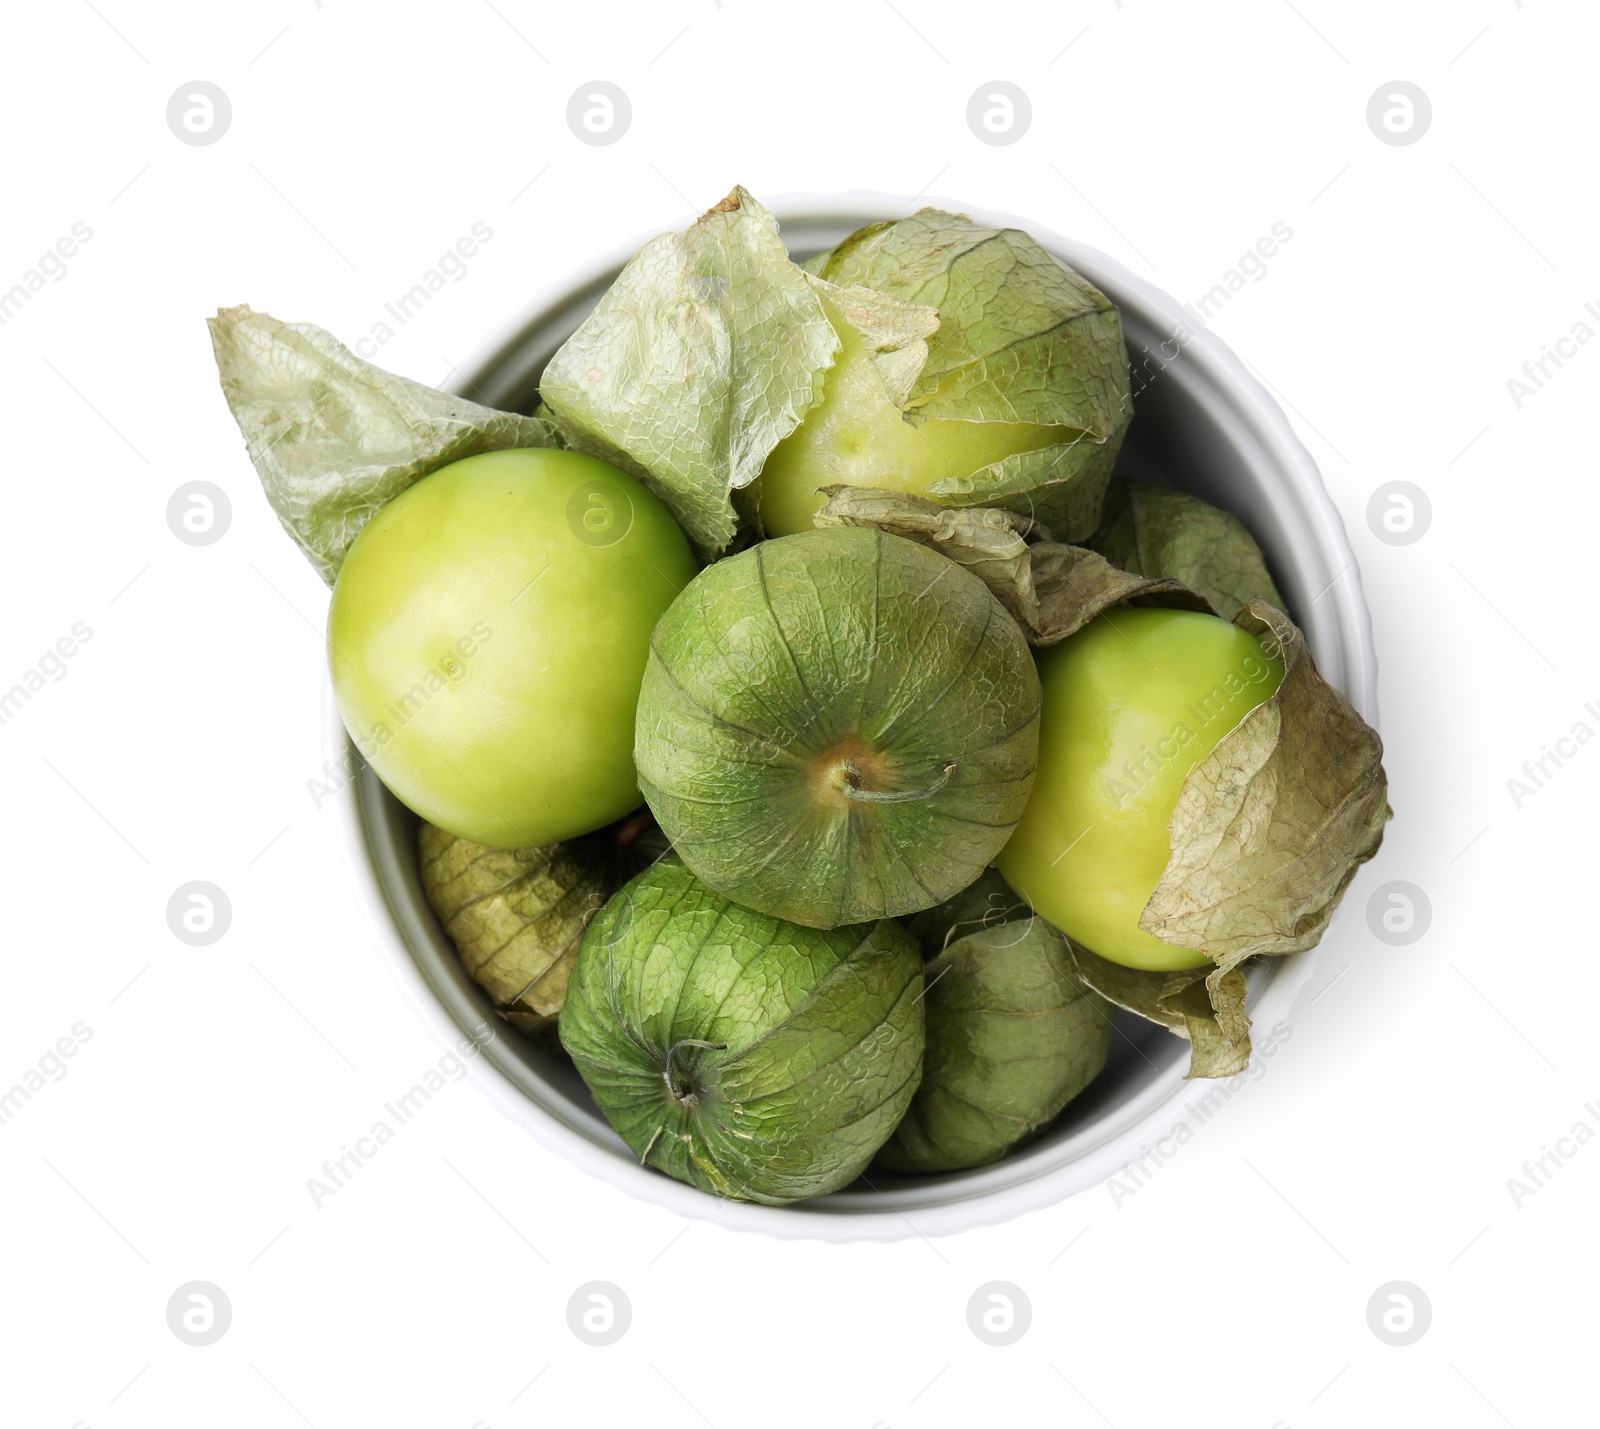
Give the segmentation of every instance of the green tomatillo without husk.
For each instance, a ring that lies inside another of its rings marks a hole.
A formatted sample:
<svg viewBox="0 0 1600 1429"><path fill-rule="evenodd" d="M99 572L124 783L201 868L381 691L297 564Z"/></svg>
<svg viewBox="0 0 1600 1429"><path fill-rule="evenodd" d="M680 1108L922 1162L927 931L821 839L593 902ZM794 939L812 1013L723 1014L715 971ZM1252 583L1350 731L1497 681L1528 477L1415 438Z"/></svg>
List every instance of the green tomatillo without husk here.
<svg viewBox="0 0 1600 1429"><path fill-rule="evenodd" d="M561 450L531 449L481 454L434 471L388 503L359 533L342 560L329 613L328 648L334 690L346 728L389 790L429 822L478 843L507 849L547 846L603 827L640 802L631 756L636 706L652 625L696 571L686 540L665 507L631 477L591 457Z"/></svg>
<svg viewBox="0 0 1600 1429"><path fill-rule="evenodd" d="M1023 633L982 582L947 559L907 540L866 529L830 529L763 542L702 572L655 627L641 695L635 752L641 787L662 828L689 867L716 891L756 910L812 927L835 927L913 912L946 898L977 879L1021 816L1033 778L1037 744L1038 678Z"/></svg>
<svg viewBox="0 0 1600 1429"><path fill-rule="evenodd" d="M1038 912L1094 953L1124 966L1161 971L1203 966L1208 953L1164 942L1140 928L1140 918L1172 856L1168 827L1187 776L1254 709L1273 696L1284 676L1283 661L1260 638L1215 616L1188 610L1124 608L1107 611L1061 643L1038 654L1044 696L1039 771L1027 811L996 863L1004 877Z"/></svg>
<svg viewBox="0 0 1600 1429"><path fill-rule="evenodd" d="M923 1050L922 962L913 938L892 921L824 931L796 926L735 905L702 884L675 856L668 856L615 894L585 934L560 1022L560 1037L605 1116L643 1163L717 1196L779 1205L837 1190L856 1178L900 1120L917 1086Z"/></svg>

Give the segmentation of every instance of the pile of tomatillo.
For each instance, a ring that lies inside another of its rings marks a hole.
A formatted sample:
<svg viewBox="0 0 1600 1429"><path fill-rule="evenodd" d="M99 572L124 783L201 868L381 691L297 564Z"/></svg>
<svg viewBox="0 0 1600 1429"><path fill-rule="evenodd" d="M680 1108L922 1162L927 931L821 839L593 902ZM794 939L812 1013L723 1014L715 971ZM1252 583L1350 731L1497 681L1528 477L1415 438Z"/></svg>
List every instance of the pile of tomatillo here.
<svg viewBox="0 0 1600 1429"><path fill-rule="evenodd" d="M797 265L764 207L738 188L688 229L647 243L548 365L531 416L498 411L375 369L321 330L234 307L211 322L222 386L275 512L333 589L327 632L331 680L351 741L390 791L417 816L422 885L469 972L515 1029L564 1048L615 1129L645 1164L717 1195L780 1205L842 1188L873 1166L904 1176L990 1164L1047 1128L1104 1068L1119 1007L1191 1040L1191 1075L1231 1076L1249 1064L1246 964L1312 946L1389 815L1378 737L1317 673L1245 522L1180 491L1112 475L1134 405L1119 312L1102 293L1024 234L931 209L866 228Z"/></svg>

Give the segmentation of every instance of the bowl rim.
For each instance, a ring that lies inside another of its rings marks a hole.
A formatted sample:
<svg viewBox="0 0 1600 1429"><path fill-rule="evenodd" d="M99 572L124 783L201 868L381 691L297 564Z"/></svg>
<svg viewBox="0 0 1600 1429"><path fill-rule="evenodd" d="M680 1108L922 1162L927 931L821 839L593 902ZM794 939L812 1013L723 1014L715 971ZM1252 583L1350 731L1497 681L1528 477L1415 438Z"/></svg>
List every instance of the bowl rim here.
<svg viewBox="0 0 1600 1429"><path fill-rule="evenodd" d="M531 1098L490 1056L468 1057L468 1077L507 1118L587 1172L637 1198L689 1218L777 1238L843 1242L951 1234L1002 1222L1099 1186L1175 1133L1223 1083L1181 1078L1179 1065L1161 1074L1123 1106L1125 1124L1064 1162L1033 1167L1009 1157L962 1179L955 1194L935 1205L902 1207L881 1190L882 1210L831 1204L828 1196L781 1209L721 1199L639 1166L598 1144L572 1118ZM1124 312L1132 305L1153 331L1187 332L1182 351L1213 387L1227 394L1233 415L1244 422L1307 519L1299 523L1329 569L1340 572L1320 597L1333 598L1323 631L1337 643L1338 685L1367 721L1377 727L1376 656L1355 555L1316 463L1267 389L1217 336L1194 324L1177 301L1108 255L1020 217L954 202L855 191L838 194L788 194L764 201L783 227L853 226L905 215L921 207L945 207L997 226L1022 228L1096 284L1114 290ZM332 799L353 882L378 954L440 1049L459 1049L466 1033L408 947L385 891L390 850L371 836L381 785L353 753L325 675L323 722L327 752L339 765L360 770ZM447 389L466 397L506 353L595 285L606 283L655 231L609 249L579 269L544 285L514 315L492 329L452 374ZM1311 978L1320 948L1278 960L1251 1008L1254 1023L1269 1028L1287 1020Z"/></svg>

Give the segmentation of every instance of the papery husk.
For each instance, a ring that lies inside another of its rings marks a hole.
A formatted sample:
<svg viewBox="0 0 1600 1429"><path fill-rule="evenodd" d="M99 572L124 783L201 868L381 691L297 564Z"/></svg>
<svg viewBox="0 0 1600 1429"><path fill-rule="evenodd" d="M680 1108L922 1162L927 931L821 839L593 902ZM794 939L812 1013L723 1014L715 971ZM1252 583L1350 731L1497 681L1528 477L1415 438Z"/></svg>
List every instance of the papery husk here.
<svg viewBox="0 0 1600 1429"><path fill-rule="evenodd" d="M993 227L966 216L926 207L906 218L869 224L805 265L808 272L839 285L870 290L902 303L936 310L939 324L927 339L926 361L899 389L898 405L912 425L933 419L1046 425L1060 429L1060 441L933 484L929 492L947 506L1005 508L1028 519L1049 523L1069 539L1083 539L1099 524L1103 497L1133 411L1127 355L1119 311L1105 295L1021 230Z"/></svg>
<svg viewBox="0 0 1600 1429"><path fill-rule="evenodd" d="M839 1189L857 1177L900 1121L919 1081L924 1043L923 965L912 937L891 920L826 930L805 928L732 904L699 881L671 854L621 889L586 931L560 1023L561 1040L604 1114L641 1162L718 1197L780 1205Z"/></svg>
<svg viewBox="0 0 1600 1429"><path fill-rule="evenodd" d="M991 866L970 886L933 906L902 919L902 923L919 943L927 960L936 957L954 940L976 932L1016 921L1026 921L1034 916L1026 901L1011 889L997 869Z"/></svg>
<svg viewBox="0 0 1600 1429"><path fill-rule="evenodd" d="M1216 613L1231 621L1250 600L1259 599L1282 610L1286 604L1274 584L1260 547L1237 517L1189 493L1125 478L1115 478L1108 489L1098 528L1084 543L1114 566L1131 574L1174 578L1207 599Z"/></svg>
<svg viewBox="0 0 1600 1429"><path fill-rule="evenodd" d="M1300 629L1280 609L1254 597L1238 605L1231 619L1281 659L1286 673L1276 693L1246 716L1187 775L1169 826L1173 855L1139 921L1144 932L1210 958L1210 966L1178 973L1143 972L1085 953L1084 976L1103 996L1192 1040L1191 1076L1228 1076L1248 1064L1250 1043L1243 965L1251 958L1301 952L1318 942L1358 867L1377 852L1390 811L1380 738L1339 692L1319 676ZM1037 647L1054 645L1119 603L1162 605L1220 614L1209 600L1163 569L1126 573L1095 552L1052 541L1038 526L997 511L950 511L920 497L834 486L817 524L877 527L936 549L983 579ZM1140 560L1168 559L1217 592L1241 591L1265 576L1265 565L1228 540L1226 569L1209 574L1202 568L1209 546L1151 539ZM1212 536L1228 524L1206 518Z"/></svg>
<svg viewBox="0 0 1600 1429"><path fill-rule="evenodd" d="M1159 972L1128 968L1101 957L1074 943L1072 953L1077 971L1084 981L1105 999L1192 1042L1188 1078L1222 1078L1237 1074L1250 1064L1249 1019L1240 1027L1237 1020L1245 1005L1245 976L1239 969L1229 971L1214 997L1206 982L1212 969L1207 967L1170 972ZM1224 1030L1222 1017L1227 1016L1229 1031Z"/></svg>
<svg viewBox="0 0 1600 1429"><path fill-rule="evenodd" d="M833 485L821 489L830 498L814 519L817 527L872 527L927 545L979 576L1022 627L1031 645L1049 647L1074 633L1102 610L1125 601L1168 605L1214 613L1208 602L1175 579L1122 572L1094 551L1053 541L1047 526L999 508L954 509L927 498L870 488Z"/></svg>
<svg viewBox="0 0 1600 1429"><path fill-rule="evenodd" d="M1078 974L1067 938L1041 918L1030 918L980 929L955 939L925 966L926 1041L921 1082L903 1121L878 1155L876 1165L893 1172L943 1172L989 1164L1040 1132L1101 1072L1109 1053L1115 1012Z"/></svg>
<svg viewBox="0 0 1600 1429"><path fill-rule="evenodd" d="M914 544L874 530L814 530L759 544L707 568L686 588L656 625L639 701L635 752L640 788L677 851L701 881L747 907L811 927L827 928L920 911L971 884L993 860L1025 809L1037 762L1040 685L1026 641L981 581Z"/></svg>
<svg viewBox="0 0 1600 1429"><path fill-rule="evenodd" d="M243 306L220 310L208 323L221 385L267 497L280 521L330 587L353 540L377 512L417 481L441 467L474 455L510 448L563 446L562 439L548 420L498 411L384 371L359 357L319 326L286 322Z"/></svg>
<svg viewBox="0 0 1600 1429"><path fill-rule="evenodd" d="M569 444L638 476L671 510L703 559L715 559L737 543L741 525L733 496L754 482L773 447L795 427L820 396L820 373L832 363L839 341L808 276L790 261L773 216L740 186L683 232L659 235L642 248L550 362L541 380L541 398Z"/></svg>
<svg viewBox="0 0 1600 1429"><path fill-rule="evenodd" d="M547 847L513 850L493 848L462 839L424 821L417 832L421 879L428 902L455 946L466 971L493 1000L497 1012L516 1029L533 1034L551 1027L562 1008L582 934L616 884L616 859L605 833Z"/></svg>

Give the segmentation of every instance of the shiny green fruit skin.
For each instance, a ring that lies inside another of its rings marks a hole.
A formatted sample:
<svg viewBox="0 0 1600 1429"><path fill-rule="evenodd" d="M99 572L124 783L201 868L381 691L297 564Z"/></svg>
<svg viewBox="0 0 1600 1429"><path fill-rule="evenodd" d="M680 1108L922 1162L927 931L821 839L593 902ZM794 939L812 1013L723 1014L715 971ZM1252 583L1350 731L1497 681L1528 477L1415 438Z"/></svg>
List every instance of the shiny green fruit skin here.
<svg viewBox="0 0 1600 1429"><path fill-rule="evenodd" d="M829 928L916 912L971 884L994 857L1025 808L1035 766L1040 685L1021 629L979 579L946 558L913 542L868 528L829 528L764 542L707 568L675 602L655 630L640 700L635 752L642 790L674 848L704 883L747 907L811 927Z"/></svg>
<svg viewBox="0 0 1600 1429"><path fill-rule="evenodd" d="M892 921L824 931L800 927L733 904L701 883L671 854L629 883L609 901L584 935L560 1021L560 1037L602 1111L642 1163L717 1196L780 1205L837 1190L855 1179L899 1123L919 1081L924 1041L922 960L912 937Z"/></svg>
<svg viewBox="0 0 1600 1429"><path fill-rule="evenodd" d="M388 788L423 819L461 837L498 848L542 847L600 828L640 804L632 753L635 713L651 628L697 569L685 538L664 506L632 478L593 458L560 450L517 449L474 456L442 468L415 484L377 513L349 547L334 589L328 623L329 661L337 703L350 736Z"/></svg>
<svg viewBox="0 0 1600 1429"><path fill-rule="evenodd" d="M1283 676L1282 662L1248 633L1214 616L1192 611L1124 607L1108 612L1038 658L1043 694L1039 770L1026 813L996 862L1008 882L1036 911L1089 950L1126 967L1169 971L1200 966L1209 960L1204 953L1168 944L1139 929L1139 919L1170 858L1169 823L1186 775L1253 709L1274 695Z"/></svg>
<svg viewBox="0 0 1600 1429"><path fill-rule="evenodd" d="M814 515L825 503L817 488L835 484L876 488L930 497L929 486L945 478L965 476L1006 457L1061 442L1066 428L1032 424L930 419L917 426L907 422L885 388L861 334L824 299L824 306L842 342L833 366L824 373L822 400L768 456L760 480L760 515L768 536L784 536L812 528Z"/></svg>

